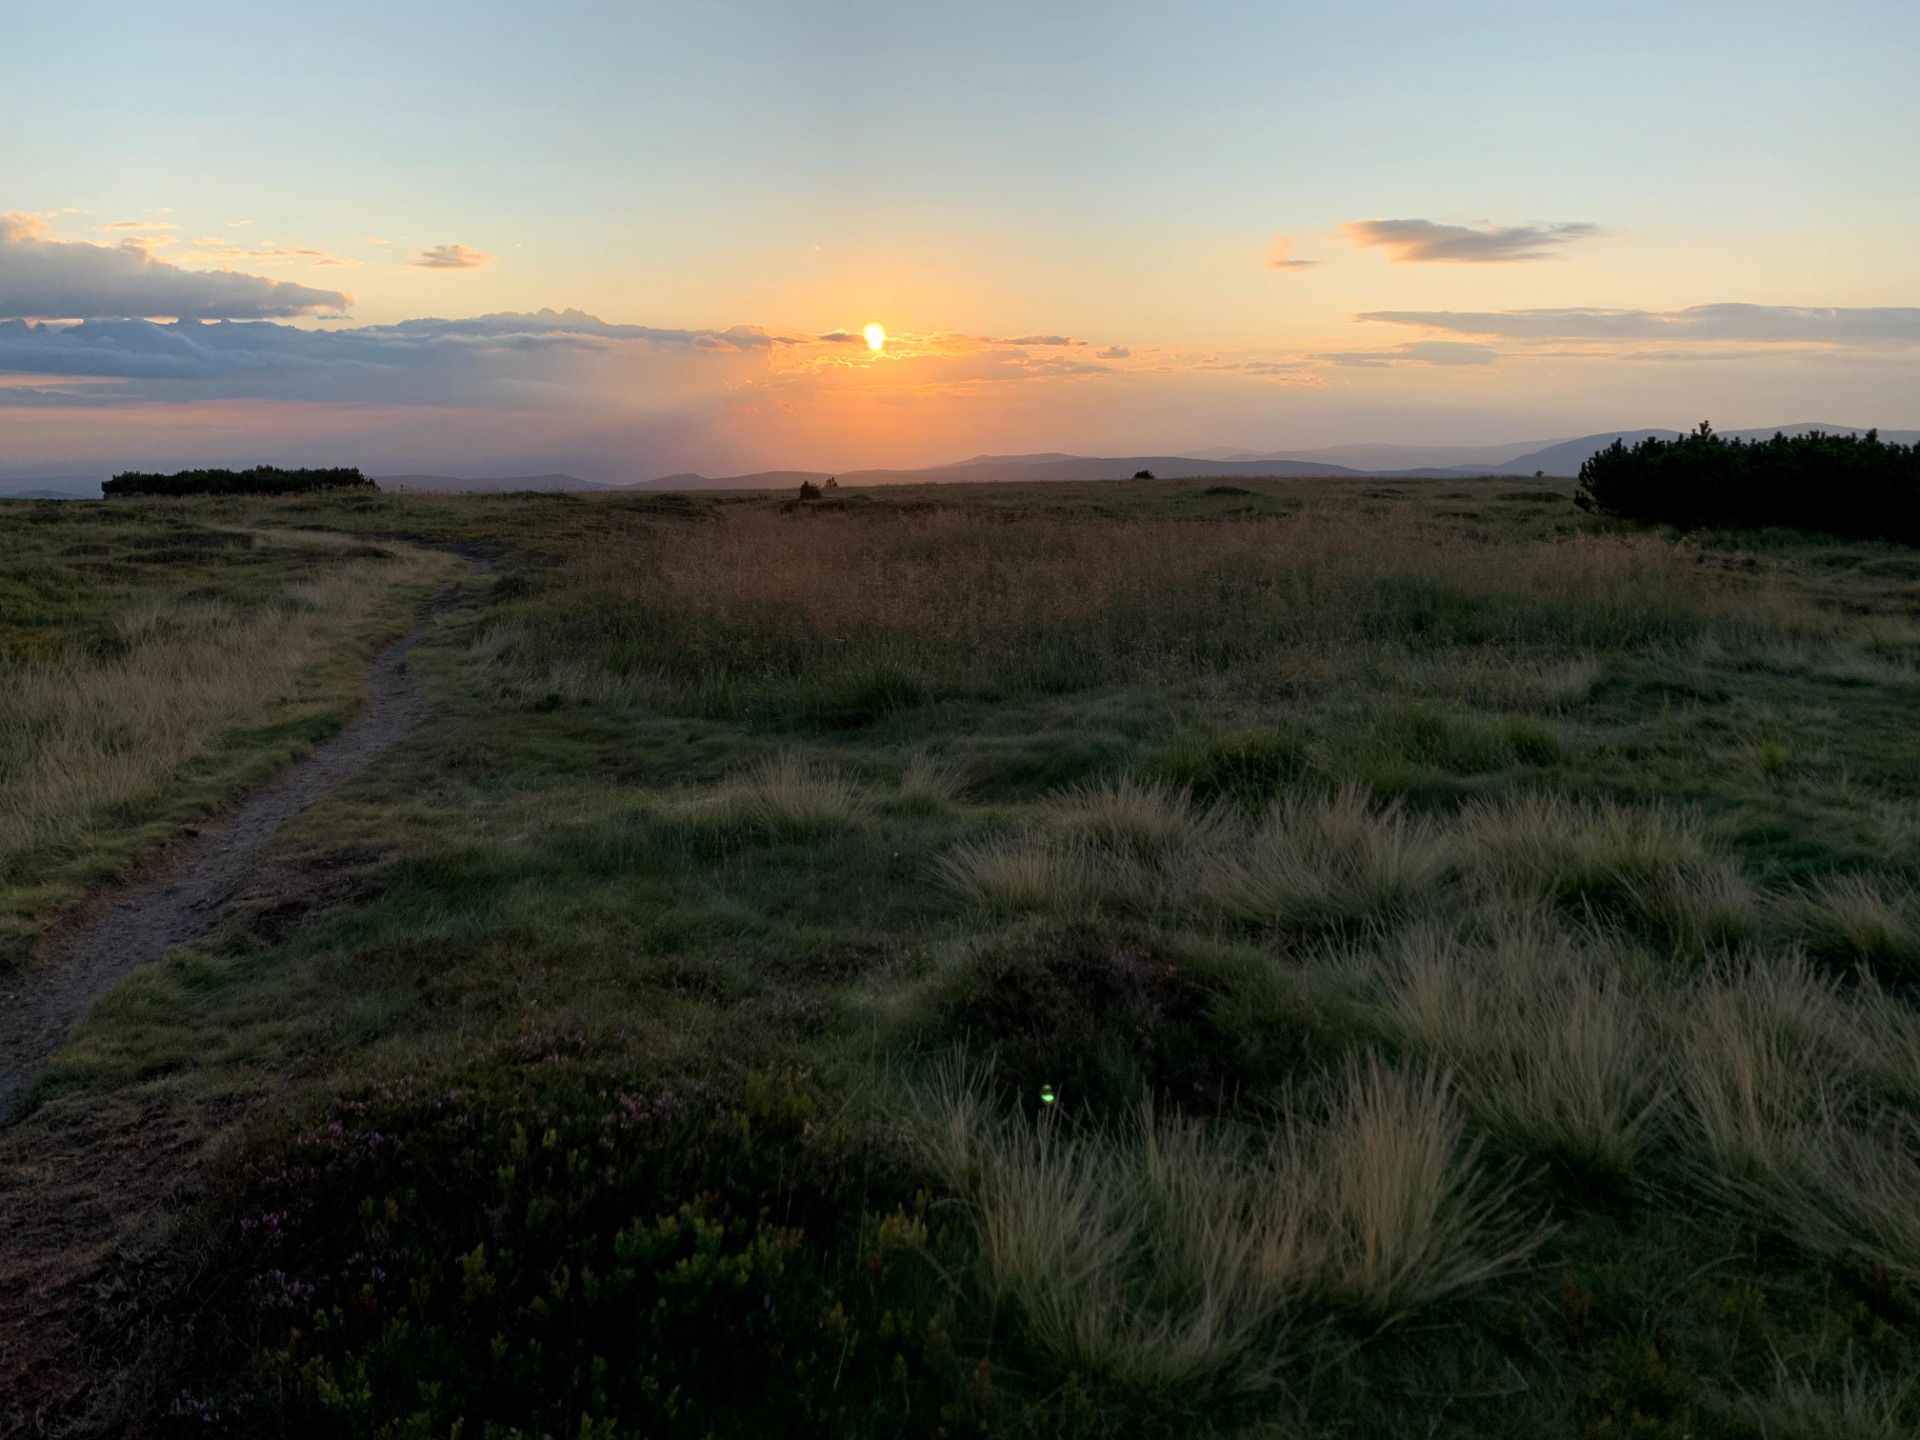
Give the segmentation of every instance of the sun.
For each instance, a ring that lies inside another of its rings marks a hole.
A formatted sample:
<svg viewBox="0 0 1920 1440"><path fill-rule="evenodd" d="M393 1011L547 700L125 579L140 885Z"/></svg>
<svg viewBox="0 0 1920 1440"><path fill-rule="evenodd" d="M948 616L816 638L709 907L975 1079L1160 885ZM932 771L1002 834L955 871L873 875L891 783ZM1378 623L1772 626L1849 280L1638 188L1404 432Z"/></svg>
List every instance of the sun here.
<svg viewBox="0 0 1920 1440"><path fill-rule="evenodd" d="M876 352L882 350L886 341L886 332L879 323L869 323L864 328L863 334L869 349Z"/></svg>

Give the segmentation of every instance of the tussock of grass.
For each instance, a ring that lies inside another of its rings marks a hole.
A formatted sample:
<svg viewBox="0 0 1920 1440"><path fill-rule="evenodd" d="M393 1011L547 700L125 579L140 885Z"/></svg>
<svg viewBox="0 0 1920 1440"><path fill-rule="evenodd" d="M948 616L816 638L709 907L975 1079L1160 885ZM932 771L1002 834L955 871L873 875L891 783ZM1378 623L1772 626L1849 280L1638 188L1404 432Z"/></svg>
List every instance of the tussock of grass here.
<svg viewBox="0 0 1920 1440"><path fill-rule="evenodd" d="M1730 949L1753 939L1760 927L1760 903L1741 869L1731 862L1719 861L1697 866L1669 868L1625 887L1634 907L1651 926L1666 937L1678 952L1695 957Z"/></svg>
<svg viewBox="0 0 1920 1440"><path fill-rule="evenodd" d="M1663 1085L1648 1027L1608 954L1582 953L1545 923L1518 924L1491 943L1475 944L1430 928L1408 933L1372 964L1380 967L1378 1003L1391 1036L1454 1072L1464 1102L1482 1126L1513 1143L1584 1171L1623 1173L1631 1169L1643 1145Z"/></svg>
<svg viewBox="0 0 1920 1440"><path fill-rule="evenodd" d="M1478 1168L1479 1142L1466 1138L1464 1122L1448 1085L1436 1072L1415 1075L1389 1069L1372 1056L1349 1069L1331 1115L1290 1154L1282 1190L1286 1207L1302 1206L1314 1220L1326 1249L1311 1287L1332 1303L1383 1318L1401 1315L1524 1263L1545 1237L1543 1231L1523 1219L1515 1185Z"/></svg>
<svg viewBox="0 0 1920 1440"><path fill-rule="evenodd" d="M960 801L966 789L966 778L956 767L924 755L916 755L909 759L902 771L900 781L893 795L882 801L882 807L890 813L921 816L936 816L948 812Z"/></svg>
<svg viewBox="0 0 1920 1440"><path fill-rule="evenodd" d="M1912 891L1861 875L1830 877L1784 898L1780 904L1783 919L1799 936L1810 952L1824 959L1863 965L1889 977L1908 978L1920 973L1920 904Z"/></svg>
<svg viewBox="0 0 1920 1440"><path fill-rule="evenodd" d="M923 1155L951 1188L967 1197L995 1289L1017 1306L1033 1342L1058 1360L1128 1389L1167 1395L1218 1384L1237 1389L1255 1388L1269 1380L1277 1353L1258 1343L1269 1331L1276 1309L1263 1280L1258 1236L1246 1220L1244 1189L1235 1167L1191 1162L1221 1160L1220 1152L1182 1123L1159 1125L1149 1115L1138 1130L1075 1137L1048 1116L1033 1124L990 1118L979 1087L949 1074L912 1130Z"/></svg>
<svg viewBox="0 0 1920 1440"><path fill-rule="evenodd" d="M1851 1362L1833 1384L1819 1385L1811 1376L1790 1374L1783 1364L1771 1391L1740 1395L1730 1410L1766 1440L1910 1440L1914 1430L1903 1417L1914 1384L1893 1385L1882 1375Z"/></svg>
<svg viewBox="0 0 1920 1440"><path fill-rule="evenodd" d="M1905 1285L1920 1284L1920 1116L1878 1114L1859 1124L1827 1126L1811 1148L1808 1174L1798 1182L1772 1187L1769 1198L1798 1242L1821 1254L1855 1256L1890 1273Z"/></svg>
<svg viewBox="0 0 1920 1440"><path fill-rule="evenodd" d="M1055 794L1042 809L1045 821L1067 834L1116 852L1150 858L1205 848L1216 842L1223 824L1219 811L1196 807L1188 791L1165 783L1124 778L1117 781L1073 787Z"/></svg>
<svg viewBox="0 0 1920 1440"><path fill-rule="evenodd" d="M1544 1234L1519 1218L1513 1183L1485 1172L1443 1079L1389 1070L1374 1057L1343 1072L1324 1118L1297 1122L1249 1150L1234 1134L1145 1109L1129 1127L1073 1135L1048 1113L1035 1123L992 1118L977 1086L946 1076L912 1131L923 1157L968 1201L995 1286L1018 1306L1034 1340L1059 1360L1134 1389L1161 1392L1211 1383L1250 1389L1269 1382L1286 1323L1316 1311L1349 1310L1380 1320L1394 1319L1525 1262Z"/></svg>
<svg viewBox="0 0 1920 1440"><path fill-rule="evenodd" d="M1201 896L1218 912L1240 921L1283 926L1335 924L1384 919L1413 908L1447 871L1450 856L1445 841L1433 828L1406 815L1397 805L1374 806L1364 789L1348 785L1331 797L1290 797L1274 808L1237 853L1219 855L1198 878Z"/></svg>
<svg viewBox="0 0 1920 1440"><path fill-rule="evenodd" d="M1920 1111L1920 1012L1868 976L1856 990L1848 1018L1848 1030L1856 1038L1862 1071L1873 1085L1894 1102Z"/></svg>
<svg viewBox="0 0 1920 1440"><path fill-rule="evenodd" d="M986 909L1067 916L1077 914L1094 904L1101 890L1095 860L1086 847L1023 837L1004 837L960 846L940 861L939 875L948 888L965 899Z"/></svg>
<svg viewBox="0 0 1920 1440"><path fill-rule="evenodd" d="M779 839L801 839L839 832L860 825L871 812L871 801L857 781L842 771L787 751L758 763L749 773L723 782L711 792L686 801L668 812L671 819L690 828L721 834L747 834Z"/></svg>
<svg viewBox="0 0 1920 1440"><path fill-rule="evenodd" d="M1705 865L1712 857L1697 822L1657 807L1625 807L1607 803L1583 805L1557 795L1532 793L1511 802L1476 806L1463 819L1470 860L1482 878L1497 892L1558 902L1659 879L1675 868Z"/></svg>
<svg viewBox="0 0 1920 1440"><path fill-rule="evenodd" d="M1482 892L1491 898L1600 908L1649 928L1682 953L1697 955L1743 942L1756 932L1760 907L1740 870L1720 856L1694 817L1662 807L1584 804L1556 795L1533 793L1511 801L1473 806L1462 819L1465 859Z"/></svg>
<svg viewBox="0 0 1920 1440"><path fill-rule="evenodd" d="M1681 1021L1673 1040L1679 1097L1690 1142L1710 1184L1727 1184L1737 1190L1793 1183L1807 1172L1817 1140L1830 1123L1844 1083L1830 1044L1842 1012L1835 987L1797 956L1720 965L1680 999Z"/></svg>

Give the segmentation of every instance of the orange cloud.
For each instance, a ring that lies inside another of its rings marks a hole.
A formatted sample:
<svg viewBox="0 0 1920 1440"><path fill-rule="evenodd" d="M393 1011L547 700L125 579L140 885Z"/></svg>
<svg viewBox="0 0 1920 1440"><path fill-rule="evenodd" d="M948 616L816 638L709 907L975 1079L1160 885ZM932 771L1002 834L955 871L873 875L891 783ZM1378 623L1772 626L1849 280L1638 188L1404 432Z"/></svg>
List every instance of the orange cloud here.
<svg viewBox="0 0 1920 1440"><path fill-rule="evenodd" d="M434 246L416 252L408 263L411 267L438 270L463 271L480 269L491 263L495 257L489 253L458 243Z"/></svg>
<svg viewBox="0 0 1920 1440"><path fill-rule="evenodd" d="M1294 258L1292 252L1295 238L1290 235L1276 236L1270 247L1267 262L1268 268L1284 271L1297 271L1313 267L1320 262Z"/></svg>

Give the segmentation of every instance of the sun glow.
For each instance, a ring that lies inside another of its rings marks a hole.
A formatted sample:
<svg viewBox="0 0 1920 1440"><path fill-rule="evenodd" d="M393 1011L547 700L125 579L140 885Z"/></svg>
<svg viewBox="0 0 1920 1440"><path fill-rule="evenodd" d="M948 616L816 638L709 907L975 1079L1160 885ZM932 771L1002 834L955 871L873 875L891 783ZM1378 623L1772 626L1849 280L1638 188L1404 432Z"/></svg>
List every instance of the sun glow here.
<svg viewBox="0 0 1920 1440"><path fill-rule="evenodd" d="M863 332L866 343L871 351L878 352L883 348L886 340L886 333L881 325L877 323L869 323L864 328Z"/></svg>

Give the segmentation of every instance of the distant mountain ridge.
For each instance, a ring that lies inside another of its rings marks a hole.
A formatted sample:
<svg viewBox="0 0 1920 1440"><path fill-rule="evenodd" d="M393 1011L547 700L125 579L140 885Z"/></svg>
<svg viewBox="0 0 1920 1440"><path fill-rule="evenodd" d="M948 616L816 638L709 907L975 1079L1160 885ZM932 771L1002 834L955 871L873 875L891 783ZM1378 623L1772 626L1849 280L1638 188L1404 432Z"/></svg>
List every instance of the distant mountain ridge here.
<svg viewBox="0 0 1920 1440"><path fill-rule="evenodd" d="M470 478L428 474L384 475L371 477L382 490L398 493L428 492L435 493L594 491L625 488L600 482L585 480L565 473L550 473L538 475L494 478Z"/></svg>
<svg viewBox="0 0 1920 1440"><path fill-rule="evenodd" d="M1142 469L1160 478L1259 478L1290 477L1465 478L1484 475L1573 477L1586 459L1620 439L1631 444L1648 437L1677 438L1681 431L1664 429L1621 429L1556 441L1519 442L1479 448L1355 444L1315 451L1261 453L1218 449L1211 455L1092 457L1051 453L1016 456L983 455L945 465L912 469L880 469L837 472L838 481L849 486L926 483L992 483L1014 481L1093 481L1129 478ZM694 473L675 474L621 488L653 490L738 490L795 488L804 481L823 482L829 471L779 470L715 477ZM1792 425L1725 432L1729 438L1766 439L1777 433L1863 433L1865 428L1803 421ZM1920 430L1881 430L1882 439L1900 443L1920 442Z"/></svg>
<svg viewBox="0 0 1920 1440"><path fill-rule="evenodd" d="M426 473L373 476L382 488L393 492L458 493L782 490L834 477L847 486L915 484L1125 480L1145 469L1161 479L1204 478L1373 477L1387 479L1458 479L1479 476L1574 476L1584 461L1619 438L1631 444L1648 437L1677 438L1681 431L1655 428L1610 430L1570 439L1517 442L1480 447L1358 443L1313 450L1262 452L1211 446L1197 453L1096 457L1057 452L1008 455L982 454L943 465L838 471L783 469L722 476L683 472L621 485L558 473L501 477L469 477ZM99 498L99 481L70 477L42 478L0 479L0 499ZM1730 438L1760 439L1819 430L1836 434L1864 433L1864 427L1804 421L1796 424L1722 432ZM1883 439L1904 444L1920 442L1920 430L1880 430Z"/></svg>

